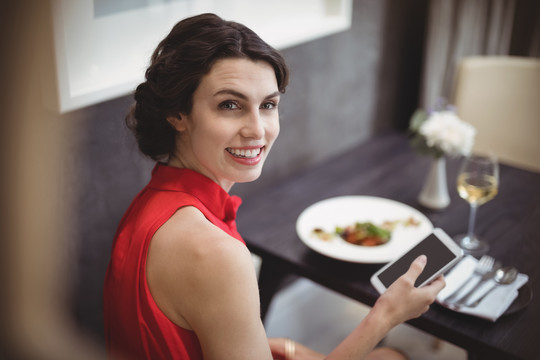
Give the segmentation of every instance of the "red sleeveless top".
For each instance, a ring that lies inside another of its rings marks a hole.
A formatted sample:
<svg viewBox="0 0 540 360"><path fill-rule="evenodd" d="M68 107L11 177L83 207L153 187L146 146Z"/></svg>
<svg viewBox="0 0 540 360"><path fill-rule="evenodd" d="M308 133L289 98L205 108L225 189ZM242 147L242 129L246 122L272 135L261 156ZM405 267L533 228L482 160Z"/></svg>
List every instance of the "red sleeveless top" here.
<svg viewBox="0 0 540 360"><path fill-rule="evenodd" d="M175 324L164 315L153 300L147 283L146 272L146 263L149 244L156 231L182 206L193 206L200 210L208 220L230 235L244 242L237 231L235 222L236 212L241 202L239 197L231 196L212 180L192 170L176 168L158 164L153 168L151 181L136 197L121 220L114 240L110 262L107 270L104 287L104 307L105 337L108 353L112 358L117 357L128 359L202 359L202 351L196 334Z"/></svg>

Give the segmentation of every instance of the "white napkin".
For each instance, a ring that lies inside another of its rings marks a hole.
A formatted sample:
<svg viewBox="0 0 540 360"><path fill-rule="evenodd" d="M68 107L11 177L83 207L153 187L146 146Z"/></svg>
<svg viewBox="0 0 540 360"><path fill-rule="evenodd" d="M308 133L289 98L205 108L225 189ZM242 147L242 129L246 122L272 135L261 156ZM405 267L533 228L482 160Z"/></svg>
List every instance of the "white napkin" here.
<svg viewBox="0 0 540 360"><path fill-rule="evenodd" d="M437 302L446 307L459 312L490 320L494 322L503 314L518 296L518 291L528 280L528 276L520 273L517 278L512 284L506 285L499 285L493 290L475 307L462 306L457 309L445 304L444 300L452 294L463 284L467 281L474 272L478 260L472 256L467 255L445 276L446 286L437 297ZM490 280L480 287L468 300L467 304L473 303L493 287L495 286L495 280ZM477 284L479 280L479 276L475 275L470 282L459 291L455 299L459 299L462 295L467 294L469 290Z"/></svg>

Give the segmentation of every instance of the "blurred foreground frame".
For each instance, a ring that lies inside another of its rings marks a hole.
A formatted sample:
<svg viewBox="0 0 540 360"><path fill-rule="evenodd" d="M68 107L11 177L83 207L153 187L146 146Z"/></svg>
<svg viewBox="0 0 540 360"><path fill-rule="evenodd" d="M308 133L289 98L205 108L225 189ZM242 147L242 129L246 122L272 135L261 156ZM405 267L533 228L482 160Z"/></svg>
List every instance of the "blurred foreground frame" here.
<svg viewBox="0 0 540 360"><path fill-rule="evenodd" d="M57 88L55 77L51 7L51 0L20 0L1 2L0 13L1 76L3 88L0 104L0 163L2 171L0 192L2 240L0 244L0 320L0 359L105 359L104 351L81 333L71 316L68 303L69 265L68 259L70 244L65 228L70 219L62 189L63 167L62 155L66 139L69 135L69 124L62 123L56 106Z"/></svg>

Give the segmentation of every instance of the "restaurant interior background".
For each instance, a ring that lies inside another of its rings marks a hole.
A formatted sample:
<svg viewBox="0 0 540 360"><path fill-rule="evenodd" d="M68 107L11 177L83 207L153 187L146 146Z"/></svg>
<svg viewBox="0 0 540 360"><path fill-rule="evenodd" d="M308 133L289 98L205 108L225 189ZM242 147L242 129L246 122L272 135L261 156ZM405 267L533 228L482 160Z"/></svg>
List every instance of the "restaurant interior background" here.
<svg viewBox="0 0 540 360"><path fill-rule="evenodd" d="M0 306L2 325L0 358L80 359L101 357L103 348L102 285L114 232L122 214L137 191L147 182L152 163L138 155L136 146L122 120L132 101L130 94L62 114L48 105L56 96L56 89L50 1L3 2L0 9L1 65L4 88L1 103L2 229ZM525 1L353 0L352 26L345 31L284 49L292 74L290 85L281 105L281 134L259 182L234 186L233 192L246 196L353 146L378 132L406 130L410 116L417 107L427 105L437 96L449 94L455 57L476 54L493 54L540 57L540 6L536 0ZM481 35L465 31L460 26L466 21L486 29L490 23L493 28ZM459 47L468 38L478 37L476 46ZM487 41L494 30L498 37Z"/></svg>

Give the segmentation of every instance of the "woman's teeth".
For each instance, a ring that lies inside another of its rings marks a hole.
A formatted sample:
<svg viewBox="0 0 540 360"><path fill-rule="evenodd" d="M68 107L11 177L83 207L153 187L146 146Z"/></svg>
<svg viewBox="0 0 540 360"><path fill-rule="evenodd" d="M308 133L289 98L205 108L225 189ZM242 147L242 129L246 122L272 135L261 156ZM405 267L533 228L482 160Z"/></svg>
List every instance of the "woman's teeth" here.
<svg viewBox="0 0 540 360"><path fill-rule="evenodd" d="M233 155L237 157L249 158L253 158L257 157L260 153L261 152L261 148L253 149L246 149L248 150L242 149L237 149L227 148L227 151Z"/></svg>

